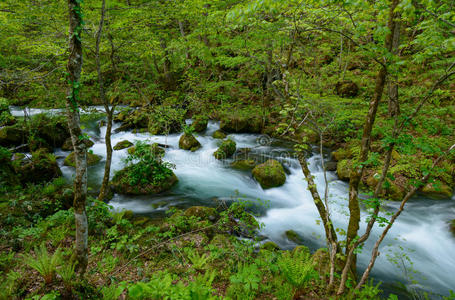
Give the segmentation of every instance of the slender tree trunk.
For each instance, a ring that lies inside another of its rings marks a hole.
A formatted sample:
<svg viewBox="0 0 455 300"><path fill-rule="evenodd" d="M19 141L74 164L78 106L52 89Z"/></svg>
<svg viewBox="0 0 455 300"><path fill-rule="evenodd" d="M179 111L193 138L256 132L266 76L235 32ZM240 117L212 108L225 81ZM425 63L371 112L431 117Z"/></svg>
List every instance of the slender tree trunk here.
<svg viewBox="0 0 455 300"><path fill-rule="evenodd" d="M68 0L69 18L69 57L67 67L69 79L71 85L68 92L68 96L66 101L67 119L75 154L76 172L74 183L74 205L76 229L76 241L74 257L77 263L77 270L82 276L86 269L88 261L88 229L86 211L87 179L87 171L86 146L80 126L80 119L77 101L79 98L79 83L83 61L82 56L82 45L81 41L82 23L82 16L80 3L76 0Z"/></svg>
<svg viewBox="0 0 455 300"><path fill-rule="evenodd" d="M361 144L361 149L358 162L361 163L367 161L371 142L371 134L380 100L381 100L385 84L387 73L387 66L382 64L376 78L376 84L373 97L370 103L369 109L364 126ZM346 253L349 253L351 247L353 242L357 236L360 220L360 209L358 197L358 191L360 182L363 175L364 169L364 165L359 165L352 170L350 175L349 192L349 207L350 215L347 234ZM390 9L388 25L391 33L387 35L385 42L385 48L389 51L391 51L392 43L392 35L396 26L395 20L396 16L395 10L400 0L393 0ZM344 292L346 279L345 281L343 277L337 294L341 294ZM356 258L354 255L350 267L354 274L356 274Z"/></svg>
<svg viewBox="0 0 455 300"><path fill-rule="evenodd" d="M107 127L105 136L106 152L107 154L103 179L98 198L98 200L105 201L109 192L109 184L112 155L111 133L112 129L113 115L114 106L113 108L109 108L109 104L105 94L104 85L104 79L102 75L101 68L100 48L103 25L104 25L106 0L102 0L102 5L99 26L96 36L96 48L95 52L99 86L99 91L100 97L103 103L107 116Z"/></svg>
<svg viewBox="0 0 455 300"><path fill-rule="evenodd" d="M398 89L398 77L396 73L399 70L395 70L395 74L391 78L389 82L389 91L388 108L389 116L392 117L399 114ZM396 23L395 29L393 33L392 48L392 53L397 56L399 51L400 37L400 24L401 24L398 20ZM396 17L399 18L399 15Z"/></svg>

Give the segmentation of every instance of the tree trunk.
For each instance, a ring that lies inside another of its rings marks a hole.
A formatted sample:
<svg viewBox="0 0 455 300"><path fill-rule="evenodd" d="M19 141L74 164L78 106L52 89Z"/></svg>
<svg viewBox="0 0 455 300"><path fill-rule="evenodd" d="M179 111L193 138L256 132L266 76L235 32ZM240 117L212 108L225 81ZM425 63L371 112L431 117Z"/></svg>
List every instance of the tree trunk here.
<svg viewBox="0 0 455 300"><path fill-rule="evenodd" d="M104 23L105 13L105 4L106 0L102 0L102 5L99 26L96 36L96 47L95 52L97 72L98 76L99 88L100 99L102 100L107 116L107 127L105 136L106 152L107 154L103 179L98 198L98 200L102 201L106 200L107 196L109 193L109 184L112 155L111 133L112 129L113 115L114 106L113 108L109 108L109 104L106 98L104 87L104 81L101 70L100 48L102 32Z"/></svg>
<svg viewBox="0 0 455 300"><path fill-rule="evenodd" d="M77 263L77 270L82 276L86 269L88 261L87 251L88 253L88 229L86 212L87 180L87 171L86 146L80 126L80 116L77 102L79 98L79 81L81 73L83 59L82 58L82 45L81 41L82 23L82 16L80 2L76 0L68 0L69 16L69 57L67 67L68 75L71 86L68 91L68 96L66 100L67 119L75 154L76 172L74 183L74 205L76 229L76 238L75 253L72 255Z"/></svg>
<svg viewBox="0 0 455 300"><path fill-rule="evenodd" d="M381 100L385 84L387 73L387 67L384 63L381 67L377 75L375 88L373 96L369 106L369 110L367 116L364 126L361 144L361 148L358 163L362 163L367 161L371 142L371 134L380 100ZM353 242L357 236L360 220L360 209L358 197L358 191L360 182L363 175L364 169L364 165L359 165L351 171L349 187L349 207L350 215L347 234L346 253L349 253L351 247ZM389 51L391 51L392 43L392 36L396 26L396 15L395 10L400 0L393 0L390 9L388 25L390 32L386 37L385 44L385 48ZM345 288L346 278L343 278L339 287L338 294L342 294ZM350 267L354 274L356 274L356 258L354 255Z"/></svg>
<svg viewBox="0 0 455 300"><path fill-rule="evenodd" d="M389 82L389 91L388 108L389 116L392 117L399 114L400 110L399 111L398 92L398 78L397 74L398 70L395 70L394 74ZM396 23L395 29L393 33L392 48L392 53L397 56L399 51L400 35L400 23L398 20Z"/></svg>

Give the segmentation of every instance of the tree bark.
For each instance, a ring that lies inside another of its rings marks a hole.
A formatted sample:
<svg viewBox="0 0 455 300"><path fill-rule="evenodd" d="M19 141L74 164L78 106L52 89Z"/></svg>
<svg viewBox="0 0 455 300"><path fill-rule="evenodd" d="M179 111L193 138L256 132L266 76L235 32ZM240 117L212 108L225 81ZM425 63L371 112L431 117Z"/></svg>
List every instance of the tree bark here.
<svg viewBox="0 0 455 300"><path fill-rule="evenodd" d="M71 85L68 91L68 95L66 102L67 120L75 154L76 172L74 183L74 205L76 229L76 233L75 252L73 257L77 263L77 270L82 276L86 269L88 261L88 228L86 212L87 180L87 171L86 146L80 126L80 116L77 101L79 98L79 82L83 63L82 52L81 34L82 30L82 20L81 7L79 1L73 0L68 0L69 18L69 57L67 67L68 75Z"/></svg>
<svg viewBox="0 0 455 300"><path fill-rule="evenodd" d="M377 111L384 89L387 73L387 66L382 64L376 78L376 83L373 97L370 103L368 112L363 131L361 143L361 149L358 162L360 165L351 170L349 188L349 207L350 215L347 234L346 253L349 253L351 247L354 240L356 239L359 227L360 219L360 209L358 197L358 191L360 182L364 172L364 166L360 164L367 161L371 142L371 133L375 120ZM396 26L396 15L395 10L399 3L399 0L393 0L390 8L388 25L390 32L386 37L385 44L385 48L389 51L391 51L392 43L392 36ZM342 280L337 294L341 294L344 292L346 280ZM354 256L350 267L354 274L356 274L356 257Z"/></svg>
<svg viewBox="0 0 455 300"><path fill-rule="evenodd" d="M104 174L103 179L98 198L98 200L102 201L106 200L107 196L109 193L109 184L112 155L113 151L111 141L111 134L112 130L113 114L114 107L110 108L108 101L105 94L104 83L104 79L101 70L101 66L100 49L101 39L105 16L105 10L106 0L102 0L102 3L100 19L98 30L96 36L96 47L95 51L96 63L98 78L100 99L102 100L107 116L107 126L105 135L106 153L107 153Z"/></svg>
<svg viewBox="0 0 455 300"><path fill-rule="evenodd" d="M388 108L389 116L392 117L400 113L399 107L398 96L398 75L396 74L399 70L395 70L395 74L391 78L389 82L389 89L388 93L389 95L388 104ZM394 29L392 43L392 52L395 56L398 55L399 50L400 38L400 22L396 20L396 25ZM399 15L396 17L399 18Z"/></svg>

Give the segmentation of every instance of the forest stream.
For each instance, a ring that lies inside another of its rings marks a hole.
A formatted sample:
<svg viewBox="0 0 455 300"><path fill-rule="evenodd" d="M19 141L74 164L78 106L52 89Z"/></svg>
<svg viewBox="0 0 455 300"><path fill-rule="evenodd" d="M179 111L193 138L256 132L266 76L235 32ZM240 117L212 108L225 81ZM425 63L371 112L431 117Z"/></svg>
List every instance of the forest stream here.
<svg viewBox="0 0 455 300"><path fill-rule="evenodd" d="M212 138L213 132L219 129L219 122L209 121L206 131L196 136L202 147L194 152L179 149L178 143L181 133L164 136L155 136L148 133L114 132L119 124L114 124L112 139L112 146L122 140L155 142L168 145L164 160L175 164L175 173L180 181L168 192L153 196L125 196L116 194L109 204L117 210L127 209L139 214L151 216L162 216L170 206L187 207L195 205L216 206L222 201L228 202L238 198L258 203L256 207L260 216L258 220L264 224L261 233L266 239L274 242L284 249L291 249L297 245L286 238L285 230L293 230L299 234L303 244L307 246L313 251L321 247L325 247L323 226L317 222L318 213L308 190L298 160L292 155L291 144L262 135L254 134L232 134L228 136L237 143L237 148L251 148L250 155L267 159L273 157L283 164L287 173L286 183L280 187L265 190L252 178L250 173L230 168L231 160L218 161L212 155L217 148L219 140ZM455 277L453 273L455 240L448 229L448 221L455 213L455 198L434 200L417 195L408 203L405 210L394 225L380 249L381 254L378 259L372 274L375 280L383 281L382 289L399 293L398 281L405 284L408 289L420 289L437 294L447 295L449 290L455 288ZM336 222L336 226L345 227L347 223L347 198L348 184L338 179L336 172L327 172L332 218ZM104 171L104 161L106 154L104 139L106 127L98 127L98 120L93 120L85 124L85 130L95 143L91 149L93 153L104 157L99 164L89 168L89 186L94 190L98 190ZM315 150L309 159L310 167L320 192L323 193L324 179L320 156ZM375 226L373 234L359 256L359 269L363 271L369 259L372 246L382 229ZM123 160L127 155L127 149L113 152L112 175L123 167ZM59 163L65 177L70 180L74 173L74 169L63 165L63 159L70 153L58 149L55 154L59 157ZM400 202L389 202L385 209L396 210ZM12 107L12 115L22 116L24 110ZM47 110L29 109L27 114L36 114ZM330 155L328 150L324 155L327 160ZM366 217L367 213L363 208L362 216ZM55 113L60 110L46 111Z"/></svg>

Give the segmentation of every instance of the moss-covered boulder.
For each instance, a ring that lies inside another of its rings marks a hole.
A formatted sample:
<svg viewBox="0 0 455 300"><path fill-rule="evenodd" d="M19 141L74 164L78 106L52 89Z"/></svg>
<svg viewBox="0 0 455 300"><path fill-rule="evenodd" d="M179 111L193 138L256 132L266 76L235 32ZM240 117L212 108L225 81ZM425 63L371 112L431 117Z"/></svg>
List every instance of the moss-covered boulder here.
<svg viewBox="0 0 455 300"><path fill-rule="evenodd" d="M97 165L95 164L99 163L102 158L101 156L88 152L87 153L87 165L90 166ZM66 157L64 161L64 165L67 166L75 167L75 152L73 151Z"/></svg>
<svg viewBox="0 0 455 300"><path fill-rule="evenodd" d="M229 139L227 139L223 141L220 146L214 153L215 158L221 160L221 159L225 159L230 157L235 153L236 149L236 144L233 140Z"/></svg>
<svg viewBox="0 0 455 300"><path fill-rule="evenodd" d="M300 244L304 241L303 240L299 235L298 233L293 230L288 230L284 233L286 237L289 241L296 243L294 244Z"/></svg>
<svg viewBox="0 0 455 300"><path fill-rule="evenodd" d="M254 160L250 159L247 159L243 160L238 160L231 163L231 167L235 169L244 170L249 170L253 169L256 165L256 163Z"/></svg>
<svg viewBox="0 0 455 300"><path fill-rule="evenodd" d="M220 130L216 130L212 135L213 138L218 139L222 139L226 138L226 134L222 131Z"/></svg>
<svg viewBox="0 0 455 300"><path fill-rule="evenodd" d="M0 185L2 188L6 188L10 186L14 186L18 184L19 184L19 180L18 175L14 169L11 158L13 154L6 149L7 148L0 147Z"/></svg>
<svg viewBox="0 0 455 300"><path fill-rule="evenodd" d="M386 178L385 183L382 192L381 196L384 197L388 198L390 200L397 201L401 201L402 199L405 195L405 188L400 185L396 182ZM366 182L367 186L372 190L374 190L380 178L380 173L375 173L367 177Z"/></svg>
<svg viewBox="0 0 455 300"><path fill-rule="evenodd" d="M132 144L131 142L127 140L124 140L119 142L112 148L115 150L120 150L128 148L132 146L133 146L133 142Z"/></svg>
<svg viewBox="0 0 455 300"><path fill-rule="evenodd" d="M455 235L455 219L451 220L449 223L449 227L452 233Z"/></svg>
<svg viewBox="0 0 455 300"><path fill-rule="evenodd" d="M337 169L337 162L331 161L327 161L329 162L325 162L325 167L326 171L336 171Z"/></svg>
<svg viewBox="0 0 455 300"><path fill-rule="evenodd" d="M61 176L62 174L55 157L53 154L48 153L47 149L40 149L32 153L32 156L30 160L26 160L25 163L21 164L16 167L16 171L20 174L20 180L22 184L33 183L39 183L51 181L53 179Z"/></svg>
<svg viewBox="0 0 455 300"><path fill-rule="evenodd" d="M26 130L15 125L16 126L9 126L1 127L0 130L0 146L9 147L18 146L27 143L28 137L28 133Z"/></svg>
<svg viewBox="0 0 455 300"><path fill-rule="evenodd" d="M208 220L213 222L214 221L219 217L218 213L215 208L202 206L194 206L185 210L183 214L187 217L196 217L201 219L202 220Z"/></svg>
<svg viewBox="0 0 455 300"><path fill-rule="evenodd" d="M280 186L284 184L286 180L286 176L283 167L280 162L275 160L271 159L265 162L265 163L258 165L254 168L252 172L253 176L260 184L264 189L269 188L276 187Z"/></svg>
<svg viewBox="0 0 455 300"><path fill-rule="evenodd" d="M179 141L179 148L181 149L195 151L201 147L201 145L197 139L191 134L184 133L180 138Z"/></svg>
<svg viewBox="0 0 455 300"><path fill-rule="evenodd" d="M226 132L235 133L261 133L263 126L263 122L262 118L256 115L250 115L244 114L246 115L226 115L221 119L220 124L220 129Z"/></svg>
<svg viewBox="0 0 455 300"><path fill-rule="evenodd" d="M66 139L61 148L64 151L73 151L73 148L72 141L71 137L70 137ZM94 142L88 139L84 140L84 141L88 149L94 145Z"/></svg>
<svg viewBox="0 0 455 300"><path fill-rule="evenodd" d="M345 80L343 81L337 82L336 86L335 87L336 94L344 98L357 96L359 92L359 88L357 84L350 80Z"/></svg>
<svg viewBox="0 0 455 300"><path fill-rule="evenodd" d="M210 245L216 246L218 248L229 249L233 247L232 243L231 238L229 235L221 234L215 234L210 242Z"/></svg>
<svg viewBox="0 0 455 300"><path fill-rule="evenodd" d="M346 159L352 158L352 153L350 149L348 148L340 148L331 153L333 160L338 161L340 161Z"/></svg>
<svg viewBox="0 0 455 300"><path fill-rule="evenodd" d="M178 182L176 175L172 171L168 169L167 172L158 178L153 178L152 173L148 178L142 177L138 179L131 175L134 165L125 168L117 172L114 176L111 182L112 187L116 193L127 195L144 195L157 194L168 190L172 188L172 186Z"/></svg>
<svg viewBox="0 0 455 300"><path fill-rule="evenodd" d="M150 151L152 151L154 155L158 158L162 158L163 157L165 153L165 149L161 147L158 143L154 143L149 145L150 147ZM131 155L135 153L137 147L133 146L129 148L128 148L127 152Z"/></svg>
<svg viewBox="0 0 455 300"><path fill-rule="evenodd" d="M207 129L208 123L208 118L204 116L197 116L193 118L193 120L192 125L194 129L194 131L199 133L204 131Z"/></svg>
<svg viewBox="0 0 455 300"><path fill-rule="evenodd" d="M421 191L428 196L432 198L440 199L449 198L453 195L453 189L448 185L444 183L440 182L436 182L434 183L429 183L424 186Z"/></svg>
<svg viewBox="0 0 455 300"><path fill-rule="evenodd" d="M340 161L339 161L337 165L337 174L340 180L347 181L349 181L350 177L350 173L352 168L352 161L348 159L344 159Z"/></svg>
<svg viewBox="0 0 455 300"><path fill-rule="evenodd" d="M65 118L61 116L51 116L44 114L39 114L32 117L30 124L32 134L31 137L38 138L44 141L53 148L60 148L70 136L70 132Z"/></svg>
<svg viewBox="0 0 455 300"><path fill-rule="evenodd" d="M267 250L270 251L276 251L280 250L280 247L275 243L271 241L268 241L266 242L261 245L261 249Z"/></svg>

